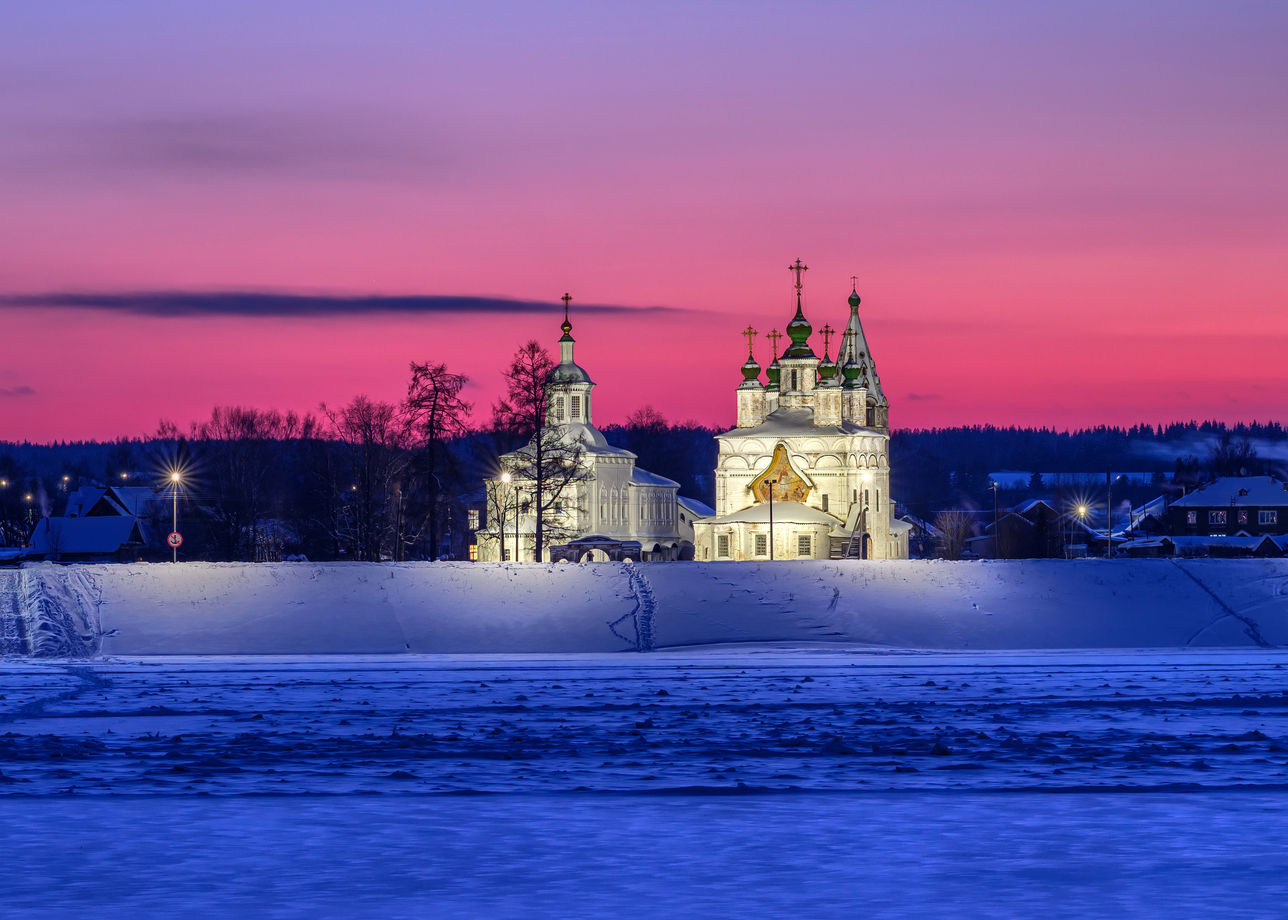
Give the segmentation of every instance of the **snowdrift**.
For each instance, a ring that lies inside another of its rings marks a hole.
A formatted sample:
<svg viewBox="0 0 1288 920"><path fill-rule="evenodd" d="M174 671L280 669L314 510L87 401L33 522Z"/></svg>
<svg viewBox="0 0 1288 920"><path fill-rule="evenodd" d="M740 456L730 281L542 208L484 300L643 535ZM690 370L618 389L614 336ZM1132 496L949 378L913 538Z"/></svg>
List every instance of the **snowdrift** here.
<svg viewBox="0 0 1288 920"><path fill-rule="evenodd" d="M95 655L598 652L737 642L826 643L929 649L1178 648L1192 646L1288 646L1288 560L1033 560L959 563L930 561L538 565L443 563L36 565L0 572L0 604L6 635L25 637L26 647L8 650L43 656Z"/></svg>

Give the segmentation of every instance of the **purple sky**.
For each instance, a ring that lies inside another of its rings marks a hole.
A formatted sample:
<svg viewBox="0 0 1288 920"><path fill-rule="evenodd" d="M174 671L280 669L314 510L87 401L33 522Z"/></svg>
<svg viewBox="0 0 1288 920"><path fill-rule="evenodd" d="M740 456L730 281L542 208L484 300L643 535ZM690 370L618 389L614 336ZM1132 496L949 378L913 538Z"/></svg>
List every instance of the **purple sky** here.
<svg viewBox="0 0 1288 920"><path fill-rule="evenodd" d="M398 399L410 360L442 360L474 377L473 396L485 417L508 356L529 336L554 346L564 290L582 304L669 310L581 310L575 318L580 360L596 379L599 421L611 421L648 402L671 418L730 423L747 322L766 332L791 317L789 261L805 259L808 312L816 327L843 322L850 275L859 275L865 323L897 426L979 423L1067 426L1212 417L1283 419L1288 379L1284 257L1288 234L1287 6L1281 3L517 4L123 3L25 3L6 11L0 61L0 437L42 439L146 433L162 416L186 424L218 402L305 410L360 394ZM401 311L382 310L371 294L413 296ZM283 295L247 307L243 291ZM166 303L163 292L212 295Z"/></svg>

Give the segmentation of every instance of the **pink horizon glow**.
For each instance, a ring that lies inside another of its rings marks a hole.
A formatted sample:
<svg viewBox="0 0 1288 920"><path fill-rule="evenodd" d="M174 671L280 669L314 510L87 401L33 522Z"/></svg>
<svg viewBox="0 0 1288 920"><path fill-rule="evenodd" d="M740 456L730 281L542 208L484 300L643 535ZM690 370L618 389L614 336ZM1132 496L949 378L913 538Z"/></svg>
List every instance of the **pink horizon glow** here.
<svg viewBox="0 0 1288 920"><path fill-rule="evenodd" d="M185 427L218 404L312 411L362 394L391 402L403 396L409 360L435 360L471 376L477 422L485 422L510 354L530 337L556 352L561 293L572 292L578 360L596 381L596 421L605 425L648 403L672 420L731 425L746 325L781 329L792 313L790 261L804 259L808 317L816 328L844 323L850 275L858 275L864 324L898 428L983 424L1071 428L1198 419L1286 421L1288 175L1281 103L1288 10L1254 3L1236 14L1200 2L973 7L930 3L878 9L807 6L786 21L771 5L689 5L622 11L571 2L541 13L517 2L479 11L378 3L356 14L287 1L273 6L22 7L0 41L0 201L0 440L90 439L150 434L163 417ZM551 304L527 313L155 317L110 310L3 305L4 298L48 292L259 291L507 297ZM679 312L577 313L580 304L678 308Z"/></svg>

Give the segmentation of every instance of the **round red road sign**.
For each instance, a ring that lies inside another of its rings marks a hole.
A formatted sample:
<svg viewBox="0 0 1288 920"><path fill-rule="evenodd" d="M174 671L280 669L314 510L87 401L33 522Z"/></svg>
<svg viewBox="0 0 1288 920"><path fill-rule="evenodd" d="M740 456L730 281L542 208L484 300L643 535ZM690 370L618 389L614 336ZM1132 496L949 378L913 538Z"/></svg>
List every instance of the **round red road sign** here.
<svg viewBox="0 0 1288 920"><path fill-rule="evenodd" d="M167 544L173 548L177 548L182 545L183 539L182 535L176 531L170 533L167 538Z"/></svg>

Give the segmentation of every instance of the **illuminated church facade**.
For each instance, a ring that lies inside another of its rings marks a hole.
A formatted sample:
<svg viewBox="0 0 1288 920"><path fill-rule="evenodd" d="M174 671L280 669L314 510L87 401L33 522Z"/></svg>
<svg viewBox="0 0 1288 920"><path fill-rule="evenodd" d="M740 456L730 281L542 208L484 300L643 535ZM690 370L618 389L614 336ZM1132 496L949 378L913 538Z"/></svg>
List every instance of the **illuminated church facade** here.
<svg viewBox="0 0 1288 920"><path fill-rule="evenodd" d="M695 559L702 561L821 559L838 558L907 559L910 525L896 519L890 492L889 408L859 316L860 298L855 287L849 297L849 314L835 363L830 358L830 339L838 333L826 324L821 330L825 356L818 358L809 343L813 328L804 315L802 273L808 269L798 260L791 268L795 273L796 313L785 329L790 343L780 357L777 352L779 332L770 332L775 354L762 382L752 343L757 331L747 326L748 356L737 391L737 427L718 436L715 514L694 522Z"/></svg>
<svg viewBox="0 0 1288 920"><path fill-rule="evenodd" d="M539 561L570 562L603 561L628 562L693 560L693 521L712 512L704 503L679 495L679 483L638 467L635 453L610 444L593 422L592 401L593 379L576 361L568 306L571 296L566 294L559 363L551 372L546 390L548 423L570 461L578 467L545 515L546 543ZM476 558L481 561L536 561L535 481L522 471L531 469L536 435L528 445L500 457L497 472L484 480L487 523L475 531Z"/></svg>

